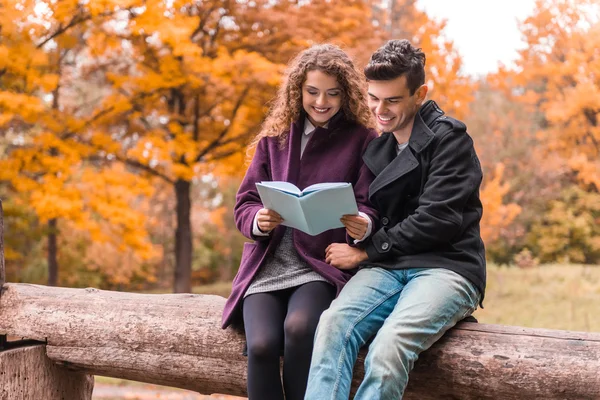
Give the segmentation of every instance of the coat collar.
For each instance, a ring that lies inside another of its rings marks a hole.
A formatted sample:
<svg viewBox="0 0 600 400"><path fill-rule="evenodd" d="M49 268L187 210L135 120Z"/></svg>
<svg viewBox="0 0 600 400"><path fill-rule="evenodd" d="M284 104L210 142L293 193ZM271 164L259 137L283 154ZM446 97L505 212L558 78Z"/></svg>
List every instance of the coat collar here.
<svg viewBox="0 0 600 400"><path fill-rule="evenodd" d="M386 132L387 138L384 144L381 148L381 153L378 157L366 152L363 158L366 164L376 176L369 188L369 197L372 201L373 194L385 186L411 171L418 166L418 162L413 153L408 146L396 156L396 140L393 134ZM372 169L371 161L377 160L374 162L376 170ZM367 151L372 150L374 146L370 145Z"/></svg>
<svg viewBox="0 0 600 400"><path fill-rule="evenodd" d="M415 117L414 123L409 140L409 147L417 154L426 149L432 141L434 137L434 133L429 127L433 121L443 115L443 112L434 101L430 100L422 105ZM393 134L389 133L384 133L380 137L373 140L362 157L369 168L377 177L397 156L396 149L397 143Z"/></svg>
<svg viewBox="0 0 600 400"><path fill-rule="evenodd" d="M434 133L429 126L438 118L443 115L443 112L434 101L430 100L421 106L418 113L415 115L415 119L410 138L409 139L409 146L417 153L421 152L430 144L434 137Z"/></svg>
<svg viewBox="0 0 600 400"><path fill-rule="evenodd" d="M409 172L418 166L418 161L414 154L419 154L427 148L434 139L434 133L429 127L436 119L440 117L443 113L434 101L430 100L422 105L415 117L414 123L409 140L409 148L404 149L400 154L396 154L396 149L397 141L392 133L385 133L371 142L364 154L363 159L366 165L376 177L370 187L370 196L378 190Z"/></svg>
<svg viewBox="0 0 600 400"><path fill-rule="evenodd" d="M328 122L326 127L315 127L315 131L319 129L332 133L342 126L347 122L343 110L339 110ZM291 130L296 130L300 132L304 132L305 121L307 117L307 114L303 109L300 113L299 117L296 121L292 123Z"/></svg>

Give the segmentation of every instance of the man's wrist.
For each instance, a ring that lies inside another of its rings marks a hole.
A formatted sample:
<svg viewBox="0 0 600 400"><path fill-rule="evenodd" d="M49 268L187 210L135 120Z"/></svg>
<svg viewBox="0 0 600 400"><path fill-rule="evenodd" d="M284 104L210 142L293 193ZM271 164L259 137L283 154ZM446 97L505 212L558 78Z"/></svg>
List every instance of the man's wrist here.
<svg viewBox="0 0 600 400"><path fill-rule="evenodd" d="M365 249L357 249L358 251L357 255L358 263L365 261L368 259L368 255Z"/></svg>

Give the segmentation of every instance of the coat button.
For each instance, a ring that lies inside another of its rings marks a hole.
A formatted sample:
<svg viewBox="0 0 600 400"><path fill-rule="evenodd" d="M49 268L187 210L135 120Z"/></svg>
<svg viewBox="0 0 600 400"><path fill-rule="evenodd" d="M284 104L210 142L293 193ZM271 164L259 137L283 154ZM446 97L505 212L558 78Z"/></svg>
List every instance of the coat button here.
<svg viewBox="0 0 600 400"><path fill-rule="evenodd" d="M381 249L385 251L388 250L389 246L389 243L385 242L383 242L381 246Z"/></svg>
<svg viewBox="0 0 600 400"><path fill-rule="evenodd" d="M384 226L387 226L389 222L389 219L387 217L383 217L381 221Z"/></svg>

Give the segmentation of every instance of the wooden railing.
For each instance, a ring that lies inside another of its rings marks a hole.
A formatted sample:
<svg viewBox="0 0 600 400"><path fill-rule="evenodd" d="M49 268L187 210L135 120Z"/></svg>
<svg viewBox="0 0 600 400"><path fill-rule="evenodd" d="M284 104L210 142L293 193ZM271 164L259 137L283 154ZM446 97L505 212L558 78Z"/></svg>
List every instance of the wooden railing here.
<svg viewBox="0 0 600 400"><path fill-rule="evenodd" d="M220 318L225 299L218 296L182 294L150 295L87 289L60 288L26 284L5 284L0 302L0 333L23 336L46 342L46 355L55 363L75 371L184 388L207 394L215 393L246 395L246 359L243 355L244 337L240 332L220 329ZM418 360L410 379L405 399L600 399L600 334L469 323L461 323L450 331ZM361 359L355 370L355 382L363 375Z"/></svg>

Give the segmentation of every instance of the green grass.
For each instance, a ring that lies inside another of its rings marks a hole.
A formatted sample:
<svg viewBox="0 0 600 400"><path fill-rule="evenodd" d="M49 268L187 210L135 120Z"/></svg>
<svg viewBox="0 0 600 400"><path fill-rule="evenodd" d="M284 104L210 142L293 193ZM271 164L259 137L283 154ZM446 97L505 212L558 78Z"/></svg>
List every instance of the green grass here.
<svg viewBox="0 0 600 400"><path fill-rule="evenodd" d="M232 282L217 282L213 283L204 285L196 286L192 288L192 292L198 294L206 294L217 295L227 298L231 291ZM150 290L146 290L140 292L142 293L151 294L168 294L173 292L166 289L154 289Z"/></svg>
<svg viewBox="0 0 600 400"><path fill-rule="evenodd" d="M95 378L96 383L108 384L118 386L128 386L126 387L135 386L144 386L148 385L147 383L117 378L108 377L96 375ZM178 388L173 390L179 390Z"/></svg>
<svg viewBox="0 0 600 400"><path fill-rule="evenodd" d="M600 312L600 266L566 265L553 264L524 269L513 267L501 267L490 265L487 270L487 286L484 309L478 309L474 314L481 323L497 324L554 329L600 332L600 320L597 316ZM227 297L231 289L231 282L222 282L194 287L192 292L202 294L214 294Z"/></svg>
<svg viewBox="0 0 600 400"><path fill-rule="evenodd" d="M484 309L478 309L474 314L481 323L497 324L554 329L600 332L600 320L597 316L600 312L600 266L564 265L555 264L523 269L512 267L501 267L490 265L487 270L487 286ZM194 287L192 292L202 294L215 294L225 297L229 295L232 283L222 282Z"/></svg>
<svg viewBox="0 0 600 400"><path fill-rule="evenodd" d="M483 309L476 310L475 315L481 323L512 325L528 327L583 331L600 332L600 319L598 315L600 311L600 266L562 265L545 265L525 270L524 268L488 266L487 291Z"/></svg>
<svg viewBox="0 0 600 400"><path fill-rule="evenodd" d="M209 285L197 286L192 289L193 293L202 294L209 294L218 295L224 297L228 297L231 291L232 283L230 282L217 282Z"/></svg>

